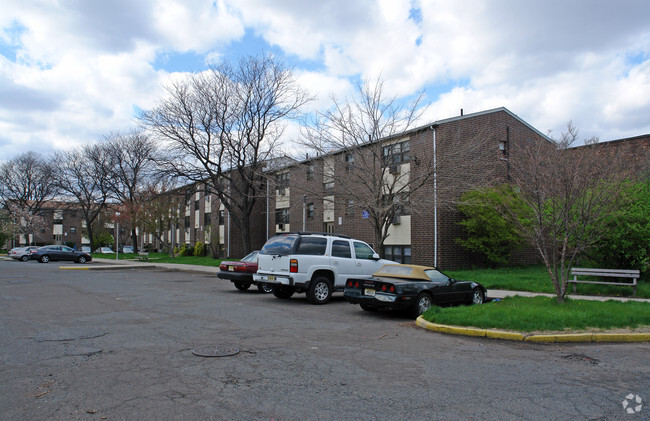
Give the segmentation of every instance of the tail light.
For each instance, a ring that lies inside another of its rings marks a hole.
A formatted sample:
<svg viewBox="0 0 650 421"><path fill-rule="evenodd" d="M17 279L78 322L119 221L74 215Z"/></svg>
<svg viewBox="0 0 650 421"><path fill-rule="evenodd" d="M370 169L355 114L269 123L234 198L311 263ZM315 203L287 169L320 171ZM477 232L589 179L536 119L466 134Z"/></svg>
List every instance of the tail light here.
<svg viewBox="0 0 650 421"><path fill-rule="evenodd" d="M383 292L395 293L396 291L396 289L394 285L390 284L382 284L380 288L379 289Z"/></svg>
<svg viewBox="0 0 650 421"><path fill-rule="evenodd" d="M291 259L290 262L290 273L297 273L298 271L298 260L296 259Z"/></svg>
<svg viewBox="0 0 650 421"><path fill-rule="evenodd" d="M360 280L349 280L346 282L346 286L350 288L359 288L361 285L359 281Z"/></svg>

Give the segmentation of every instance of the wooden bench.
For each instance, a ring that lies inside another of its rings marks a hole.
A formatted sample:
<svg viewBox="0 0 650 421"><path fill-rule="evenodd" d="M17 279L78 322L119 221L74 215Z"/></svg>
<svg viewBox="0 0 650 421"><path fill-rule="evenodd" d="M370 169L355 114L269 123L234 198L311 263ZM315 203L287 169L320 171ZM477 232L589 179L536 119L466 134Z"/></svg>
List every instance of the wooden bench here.
<svg viewBox="0 0 650 421"><path fill-rule="evenodd" d="M568 280L568 283L572 283L574 293L576 293L576 284L580 283L591 284L605 284L609 285L632 286L633 288L633 296L636 295L636 291L637 281L640 276L640 270L609 269L583 268L574 268L571 269L571 275L573 275L573 279ZM578 280L578 276L591 276L606 277L627 278L631 278L633 282L614 282L598 281Z"/></svg>
<svg viewBox="0 0 650 421"><path fill-rule="evenodd" d="M147 261L149 256L149 253L145 251L140 251L138 254L139 260L142 261Z"/></svg>

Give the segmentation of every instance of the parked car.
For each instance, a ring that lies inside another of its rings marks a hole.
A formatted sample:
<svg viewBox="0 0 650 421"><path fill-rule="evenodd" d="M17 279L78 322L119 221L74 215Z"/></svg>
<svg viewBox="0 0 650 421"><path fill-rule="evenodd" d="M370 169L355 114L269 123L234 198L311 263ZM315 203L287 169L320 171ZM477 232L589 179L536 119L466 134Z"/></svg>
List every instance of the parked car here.
<svg viewBox="0 0 650 421"><path fill-rule="evenodd" d="M134 253L134 249L133 246L123 246L122 249L122 253Z"/></svg>
<svg viewBox="0 0 650 421"><path fill-rule="evenodd" d="M369 279L348 279L343 295L347 301L354 304L359 304L363 310L370 311L381 309L400 309L407 310L416 318L434 304L464 303L469 304L482 304L486 298L487 289L477 282L455 280L433 267L414 265L389 264L384 266Z"/></svg>
<svg viewBox="0 0 650 421"><path fill-rule="evenodd" d="M90 254L80 251L76 251L69 247L60 245L47 245L31 251L29 257L30 260L36 260L42 263L47 263L51 261L73 261L79 263L84 263L92 261L92 257Z"/></svg>
<svg viewBox="0 0 650 421"><path fill-rule="evenodd" d="M369 277L385 264L395 262L381 259L367 243L341 235L325 233L292 232L280 234L269 239L260 251L258 262L258 272L252 277L257 284L269 284L274 295L279 298L289 298L296 292L306 292L308 301L314 304L323 304L328 302L335 291L344 291L347 279Z"/></svg>
<svg viewBox="0 0 650 421"><path fill-rule="evenodd" d="M112 254L115 252L109 247L101 247L97 249L96 248L95 253L102 254Z"/></svg>
<svg viewBox="0 0 650 421"><path fill-rule="evenodd" d="M29 260L29 253L30 255L31 250L34 250L38 248L37 246L28 246L26 247L18 247L14 248L9 251L8 256L16 260L19 260L25 262Z"/></svg>
<svg viewBox="0 0 650 421"><path fill-rule="evenodd" d="M82 246L81 249L81 251L87 253L91 253L91 248L88 246Z"/></svg>
<svg viewBox="0 0 650 421"><path fill-rule="evenodd" d="M241 291L248 290L250 286L254 283L253 276L257 271L258 267L258 257L259 251L254 251L238 261L225 261L220 264L220 270L217 274L218 278L232 281L237 289ZM271 287L267 284L258 284L258 290L261 292L271 292Z"/></svg>

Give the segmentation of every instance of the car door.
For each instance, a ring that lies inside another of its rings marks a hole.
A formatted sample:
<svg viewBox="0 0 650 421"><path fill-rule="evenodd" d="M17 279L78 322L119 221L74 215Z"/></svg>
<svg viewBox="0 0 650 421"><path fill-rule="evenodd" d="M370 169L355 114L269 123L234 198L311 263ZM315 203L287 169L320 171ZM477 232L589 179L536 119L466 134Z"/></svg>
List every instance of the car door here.
<svg viewBox="0 0 650 421"><path fill-rule="evenodd" d="M61 260L62 256L61 246L51 246L47 248L47 253L49 256L51 261L52 260L57 260L55 261Z"/></svg>
<svg viewBox="0 0 650 421"><path fill-rule="evenodd" d="M65 246L61 246L61 249L60 256L59 260L72 261L76 260L76 257L73 249L69 247Z"/></svg>
<svg viewBox="0 0 650 421"><path fill-rule="evenodd" d="M336 272L339 283L337 286L344 286L345 282L348 279L356 276L355 260L353 259L352 252L349 240L334 240L332 242L331 259L330 259L332 266Z"/></svg>
<svg viewBox="0 0 650 421"><path fill-rule="evenodd" d="M371 247L364 243L356 241L354 241L353 244L356 272L356 277L369 277L380 269L383 263L373 258L374 252Z"/></svg>

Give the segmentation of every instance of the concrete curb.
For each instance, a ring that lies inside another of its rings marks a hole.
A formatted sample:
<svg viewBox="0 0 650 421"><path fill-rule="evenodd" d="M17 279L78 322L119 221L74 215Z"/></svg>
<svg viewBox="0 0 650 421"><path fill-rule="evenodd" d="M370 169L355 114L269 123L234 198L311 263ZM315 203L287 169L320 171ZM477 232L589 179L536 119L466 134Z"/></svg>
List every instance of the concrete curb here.
<svg viewBox="0 0 650 421"><path fill-rule="evenodd" d="M64 270L103 270L126 269L132 269L151 268L155 268L154 264L149 266L142 265L117 264L115 265L98 265L76 266L59 266L59 269Z"/></svg>
<svg viewBox="0 0 650 421"><path fill-rule="evenodd" d="M520 341L543 343L592 342L650 342L650 333L579 333L557 334L529 334L491 329L485 329L445 325L428 322L420 316L416 321L417 326L436 332L468 336Z"/></svg>

